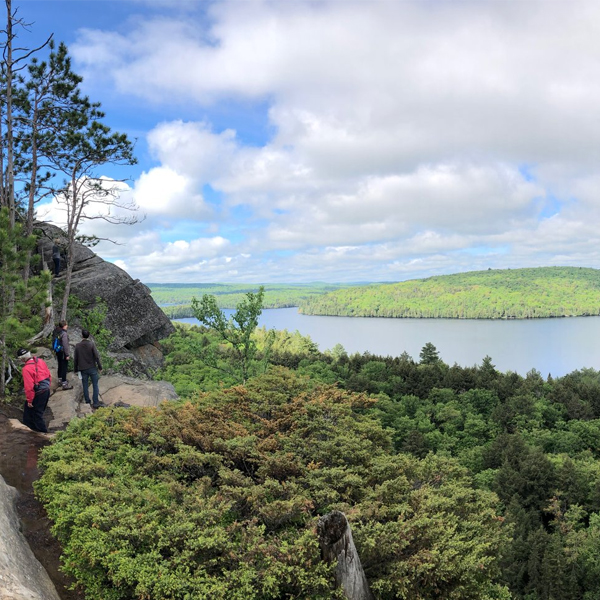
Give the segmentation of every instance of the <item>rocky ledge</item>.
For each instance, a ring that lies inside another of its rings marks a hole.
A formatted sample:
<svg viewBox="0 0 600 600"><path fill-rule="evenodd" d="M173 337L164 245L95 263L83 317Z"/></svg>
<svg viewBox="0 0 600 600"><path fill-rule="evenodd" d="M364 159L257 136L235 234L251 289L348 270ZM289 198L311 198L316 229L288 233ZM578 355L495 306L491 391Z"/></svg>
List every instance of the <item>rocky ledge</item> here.
<svg viewBox="0 0 600 600"><path fill-rule="evenodd" d="M173 400L178 398L174 388L170 383L163 381L144 380L118 374L104 375L100 374L99 385L99 392L100 400L108 406L118 406L157 407L161 402ZM42 358L48 365L52 375L51 394L48 406L50 419L48 425L50 432L64 429L72 419L85 416L92 413L90 405L85 404L83 400L83 390L81 382L72 372L68 374L69 382L73 385L73 389L63 391L58 384L56 359L51 351L45 348L38 348L35 355ZM10 420L13 428L28 428L14 420ZM91 398L92 389L90 384L89 390Z"/></svg>

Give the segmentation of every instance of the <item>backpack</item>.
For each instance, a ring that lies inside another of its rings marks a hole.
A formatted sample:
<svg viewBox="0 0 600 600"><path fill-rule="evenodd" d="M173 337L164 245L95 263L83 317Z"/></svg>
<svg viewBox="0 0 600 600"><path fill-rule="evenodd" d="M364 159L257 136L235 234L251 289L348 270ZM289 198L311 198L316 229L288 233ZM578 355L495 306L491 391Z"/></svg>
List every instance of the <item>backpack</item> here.
<svg viewBox="0 0 600 600"><path fill-rule="evenodd" d="M39 380L38 369L38 358L33 356L35 367L35 373L33 389L36 395L39 393L50 389L50 379L46 378L42 380Z"/></svg>
<svg viewBox="0 0 600 600"><path fill-rule="evenodd" d="M63 351L63 347L61 339L62 330L61 330L54 333L52 344L52 350L56 353Z"/></svg>

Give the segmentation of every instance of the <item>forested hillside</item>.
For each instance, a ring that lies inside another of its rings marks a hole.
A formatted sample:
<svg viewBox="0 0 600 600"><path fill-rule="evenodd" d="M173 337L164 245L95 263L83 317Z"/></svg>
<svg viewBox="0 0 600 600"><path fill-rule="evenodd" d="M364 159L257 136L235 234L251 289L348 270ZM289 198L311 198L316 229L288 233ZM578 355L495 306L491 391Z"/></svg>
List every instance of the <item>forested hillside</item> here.
<svg viewBox="0 0 600 600"><path fill-rule="evenodd" d="M361 286L338 290L325 295L308 298L300 304L300 313L318 315L378 317L509 319L600 315L600 270L588 268L556 267L542 267L538 268L478 271L389 284Z"/></svg>
<svg viewBox="0 0 600 600"><path fill-rule="evenodd" d="M308 338L280 331L271 342L268 364L257 360L256 370L284 366L315 381L335 385L348 392L369 394L374 402L356 410L377 418L392 436L394 453L423 460L444 456L456 461L476 483L478 489L495 493L500 501L498 518L506 537L498 552L499 581L509 588L512 598L523 600L594 600L600 587L600 570L597 559L600 554L600 371L585 369L557 379L544 379L534 370L525 377L499 372L487 356L475 367L450 366L441 361L434 346L427 343L417 360L405 354L394 358L365 354L348 356L341 347L322 354ZM209 370L198 352L217 344L214 333L203 328L180 328L166 343L168 351L167 365L161 376L171 380L182 395L235 383L232 379L223 379L223 373ZM270 339L265 329L256 331L257 345L264 350ZM378 598L421 598L412 590L405 595L381 594ZM477 532L471 542L476 545L488 536ZM442 594L423 597L468 598L459 594L455 596ZM428 526L421 532L427 537Z"/></svg>

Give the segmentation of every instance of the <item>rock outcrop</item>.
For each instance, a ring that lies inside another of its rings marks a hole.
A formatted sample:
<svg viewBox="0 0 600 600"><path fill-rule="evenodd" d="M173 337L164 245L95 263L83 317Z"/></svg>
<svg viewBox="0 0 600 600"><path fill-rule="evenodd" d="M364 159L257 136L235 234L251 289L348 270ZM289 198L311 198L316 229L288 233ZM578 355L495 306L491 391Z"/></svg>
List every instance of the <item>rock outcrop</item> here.
<svg viewBox="0 0 600 600"><path fill-rule="evenodd" d="M47 573L35 557L20 530L20 525L15 506L17 491L8 485L0 475L0 599L5 600L61 600Z"/></svg>
<svg viewBox="0 0 600 600"><path fill-rule="evenodd" d="M174 400L178 398L174 388L170 383L163 381L144 381L129 377L117 375L102 377L99 382L99 394L102 401L109 406L114 405L127 404L131 406L144 407L155 407L164 401Z"/></svg>
<svg viewBox="0 0 600 600"><path fill-rule="evenodd" d="M120 375L100 376L99 385L99 392L100 400L108 406L118 406L154 407L165 401L174 400L178 397L172 385L163 381L146 381ZM71 381L73 390L63 390L59 389L51 396L48 406L51 417L48 427L50 432L64 429L72 419L84 417L92 413L92 407L84 403L82 386L80 380L75 377ZM90 384L90 398L92 395L92 389Z"/></svg>
<svg viewBox="0 0 600 600"><path fill-rule="evenodd" d="M151 297L149 289L141 282L132 278L123 270L117 266L102 259L89 248L81 244L76 244L73 250L74 262L71 286L71 293L84 303L84 308L93 308L99 298L107 304L108 310L105 325L112 332L113 338L110 348L120 359L127 358L133 363L134 371L147 373L161 366L162 355L156 343L171 334L174 330L172 323ZM37 223L35 228L41 232L38 250L42 260L51 265L51 251L54 239L64 240L64 235L60 229L47 223ZM55 296L54 301L58 305L63 299Z"/></svg>
<svg viewBox="0 0 600 600"><path fill-rule="evenodd" d="M107 405L147 407L157 406L163 401L176 400L178 396L173 386L169 382L139 379L118 374L105 375L101 374L99 381L99 399ZM57 371L57 363L53 353L46 348L41 347L36 350L35 355L43 359L47 364L52 374L51 395L48 406L48 413L51 417L48 426L50 432L64 429L72 419L84 417L92 413L91 407L83 402L83 391L81 381L72 373L68 374L69 382L73 385L73 389L63 391L58 384ZM90 398L93 392L90 384Z"/></svg>

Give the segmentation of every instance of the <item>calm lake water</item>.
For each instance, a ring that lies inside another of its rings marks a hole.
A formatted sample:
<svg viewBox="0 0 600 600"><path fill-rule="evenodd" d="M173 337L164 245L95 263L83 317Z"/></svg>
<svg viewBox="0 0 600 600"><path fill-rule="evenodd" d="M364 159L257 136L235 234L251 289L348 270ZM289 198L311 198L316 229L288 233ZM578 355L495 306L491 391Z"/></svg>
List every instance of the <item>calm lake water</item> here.
<svg viewBox="0 0 600 600"><path fill-rule="evenodd" d="M587 317L505 321L485 320L359 318L300 315L295 308L264 310L258 325L281 330L297 331L312 338L322 352L330 349L338 343L342 344L348 353L365 352L386 356L398 356L405 351L417 360L424 343L431 342L436 346L443 361L450 365L457 363L462 366L478 365L487 354L499 370L516 372L524 375L534 367L545 377L550 373L554 378L584 367L600 368L600 317ZM197 319L189 318L178 321L198 324Z"/></svg>

